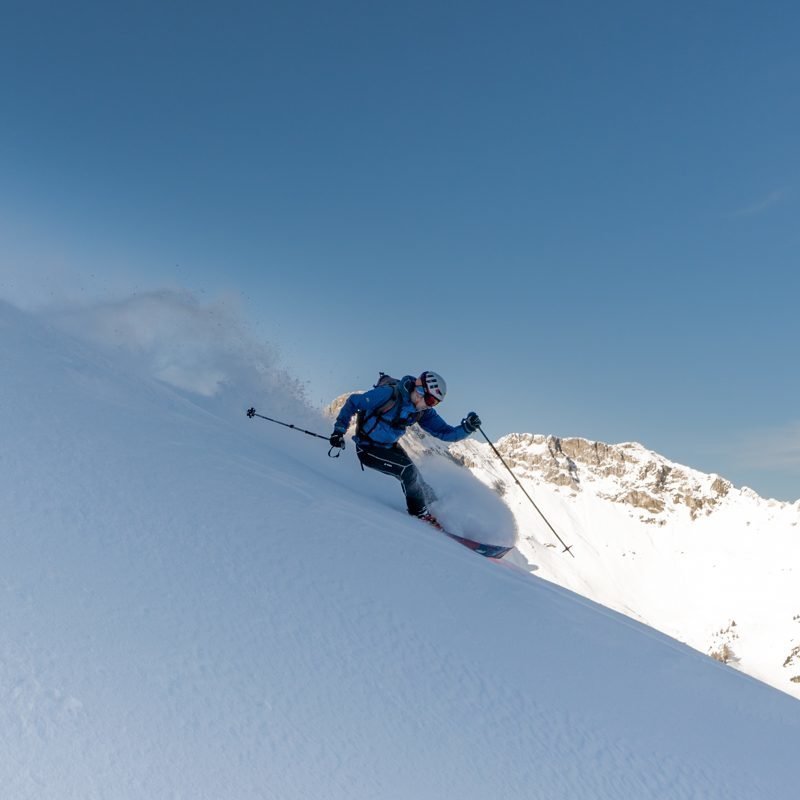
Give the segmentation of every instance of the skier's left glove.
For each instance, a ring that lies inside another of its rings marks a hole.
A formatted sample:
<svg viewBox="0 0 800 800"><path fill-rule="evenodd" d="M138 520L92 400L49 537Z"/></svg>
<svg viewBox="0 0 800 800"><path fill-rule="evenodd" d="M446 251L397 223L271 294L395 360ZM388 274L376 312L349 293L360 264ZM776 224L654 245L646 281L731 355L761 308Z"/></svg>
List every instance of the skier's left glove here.
<svg viewBox="0 0 800 800"><path fill-rule="evenodd" d="M332 448L345 448L344 433L339 431L334 431L330 437L329 442Z"/></svg>
<svg viewBox="0 0 800 800"><path fill-rule="evenodd" d="M468 413L466 417L462 421L462 426L467 433L472 433L479 429L482 423L480 417L473 411Z"/></svg>

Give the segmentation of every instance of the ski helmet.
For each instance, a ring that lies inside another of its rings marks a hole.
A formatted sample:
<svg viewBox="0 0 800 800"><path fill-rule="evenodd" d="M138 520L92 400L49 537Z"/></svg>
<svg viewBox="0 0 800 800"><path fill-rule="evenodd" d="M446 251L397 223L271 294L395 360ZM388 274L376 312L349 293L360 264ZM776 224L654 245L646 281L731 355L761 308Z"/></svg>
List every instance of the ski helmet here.
<svg viewBox="0 0 800 800"><path fill-rule="evenodd" d="M438 373L431 371L425 371L420 376L420 381L426 393L437 402L441 402L445 397L447 389L445 381Z"/></svg>

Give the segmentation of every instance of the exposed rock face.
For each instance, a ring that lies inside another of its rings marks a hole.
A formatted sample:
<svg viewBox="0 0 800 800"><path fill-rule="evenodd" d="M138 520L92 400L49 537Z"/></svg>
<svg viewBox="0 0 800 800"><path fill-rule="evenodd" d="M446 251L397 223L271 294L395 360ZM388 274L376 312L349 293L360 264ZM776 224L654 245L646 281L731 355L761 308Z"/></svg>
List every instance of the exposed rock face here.
<svg viewBox="0 0 800 800"><path fill-rule="evenodd" d="M627 503L635 507L644 509L654 514L659 514L664 510L665 506L664 500L654 496L645 491L632 490L623 496L618 496L611 499L618 502Z"/></svg>
<svg viewBox="0 0 800 800"><path fill-rule="evenodd" d="M350 395L348 394L343 394L336 398L327 406L323 410L323 414L331 419L335 419L335 418L341 410Z"/></svg>
<svg viewBox="0 0 800 800"><path fill-rule="evenodd" d="M693 519L703 513L710 513L731 490L731 484L719 476L707 475L673 463L635 443L609 444L578 438L564 438L531 434L509 434L497 443L498 450L519 477L543 481L579 492L589 487L600 496L621 504L626 504L655 517L673 508L686 507ZM464 453L463 461L468 466L478 466L479 457L476 452Z"/></svg>

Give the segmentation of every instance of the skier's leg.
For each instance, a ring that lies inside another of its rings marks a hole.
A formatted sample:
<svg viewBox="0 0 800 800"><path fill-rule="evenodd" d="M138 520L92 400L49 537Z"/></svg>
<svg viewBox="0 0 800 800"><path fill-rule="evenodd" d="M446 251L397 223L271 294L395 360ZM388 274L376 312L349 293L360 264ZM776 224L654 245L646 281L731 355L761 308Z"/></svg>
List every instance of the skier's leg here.
<svg viewBox="0 0 800 800"><path fill-rule="evenodd" d="M417 516L427 512L427 505L437 500L436 495L432 487L425 481L416 465L410 462L410 467L403 473L403 485L410 513Z"/></svg>
<svg viewBox="0 0 800 800"><path fill-rule="evenodd" d="M433 491L422 478L418 470L404 450L398 445L388 448L359 444L357 448L357 454L362 466L387 474L391 475L401 481L406 499L409 514L419 516L427 512L427 502L429 498L434 498Z"/></svg>

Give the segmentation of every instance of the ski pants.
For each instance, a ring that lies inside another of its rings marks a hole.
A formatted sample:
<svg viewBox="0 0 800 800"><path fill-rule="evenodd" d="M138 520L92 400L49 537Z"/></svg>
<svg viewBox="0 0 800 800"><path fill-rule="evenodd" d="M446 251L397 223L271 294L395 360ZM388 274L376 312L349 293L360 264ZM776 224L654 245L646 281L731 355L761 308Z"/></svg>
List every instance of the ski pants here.
<svg viewBox="0 0 800 800"><path fill-rule="evenodd" d="M427 504L436 499L433 489L425 482L418 470L402 447L396 443L392 446L386 447L362 443L357 443L356 448L356 453L363 468L369 468L394 477L401 481L407 504L408 513L417 516L427 512Z"/></svg>

